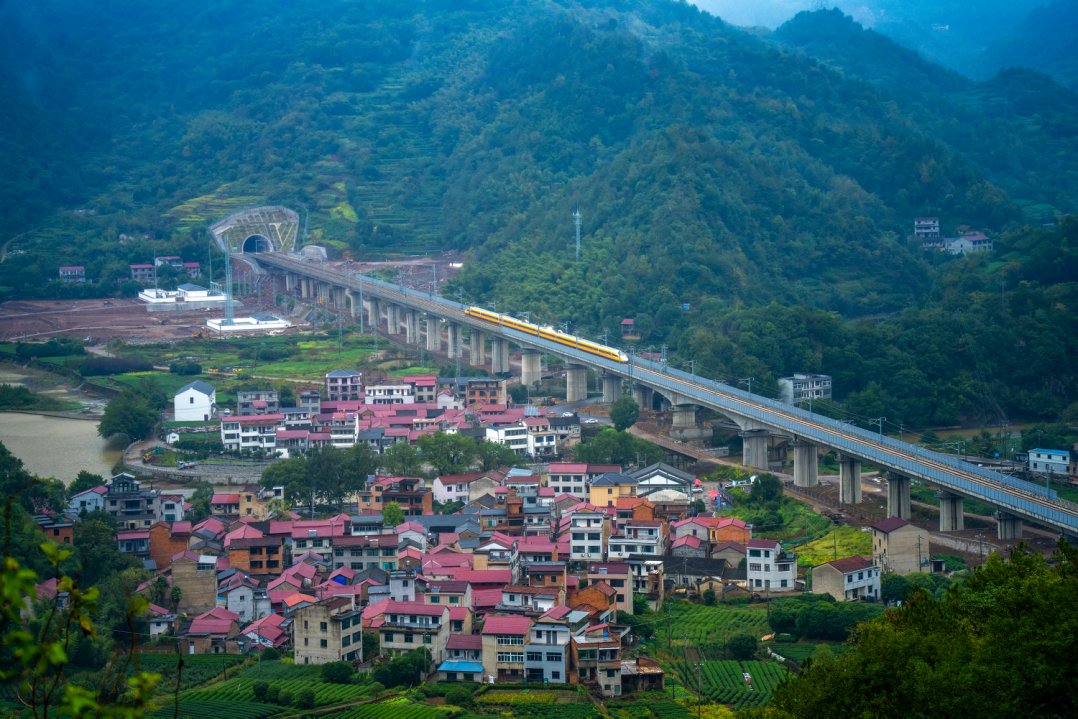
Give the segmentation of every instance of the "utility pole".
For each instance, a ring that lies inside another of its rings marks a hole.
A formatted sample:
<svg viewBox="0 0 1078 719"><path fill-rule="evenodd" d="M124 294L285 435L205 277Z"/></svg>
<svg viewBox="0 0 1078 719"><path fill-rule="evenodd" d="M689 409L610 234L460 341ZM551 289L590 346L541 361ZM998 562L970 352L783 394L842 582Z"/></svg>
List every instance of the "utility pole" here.
<svg viewBox="0 0 1078 719"><path fill-rule="evenodd" d="M869 422L871 424L877 424L879 431L879 440L882 441L882 434L883 426L887 419L886 417L877 417L879 418L870 419Z"/></svg>
<svg viewBox="0 0 1078 719"><path fill-rule="evenodd" d="M747 389L748 393L752 394L752 383L755 378L753 377L743 378L739 379L739 383L747 385Z"/></svg>
<svg viewBox="0 0 1078 719"><path fill-rule="evenodd" d="M576 241L575 246L575 258L578 262L580 258L581 234L581 214L578 208L577 208L572 215L574 220Z"/></svg>

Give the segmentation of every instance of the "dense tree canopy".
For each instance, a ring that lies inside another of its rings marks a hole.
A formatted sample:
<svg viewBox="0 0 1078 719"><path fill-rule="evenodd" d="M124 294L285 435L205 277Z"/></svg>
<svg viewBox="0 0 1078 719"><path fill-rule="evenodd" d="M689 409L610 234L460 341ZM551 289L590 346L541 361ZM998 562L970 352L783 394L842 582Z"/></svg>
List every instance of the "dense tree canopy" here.
<svg viewBox="0 0 1078 719"><path fill-rule="evenodd" d="M1078 670L1072 658L1078 647L1078 550L1062 543L1052 563L1020 547L1009 558L993 555L967 579L937 599L916 590L899 609L888 610L884 616L858 627L851 652L814 660L797 679L786 683L776 691L771 709L760 714L772 717L941 717L1066 717L1078 714Z"/></svg>

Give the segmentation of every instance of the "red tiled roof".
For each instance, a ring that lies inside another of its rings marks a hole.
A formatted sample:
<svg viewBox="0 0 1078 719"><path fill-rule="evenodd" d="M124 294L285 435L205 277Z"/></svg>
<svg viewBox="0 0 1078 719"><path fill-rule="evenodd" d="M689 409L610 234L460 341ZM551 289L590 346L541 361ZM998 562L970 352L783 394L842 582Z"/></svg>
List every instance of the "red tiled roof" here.
<svg viewBox="0 0 1078 719"><path fill-rule="evenodd" d="M447 610L446 606L434 605L430 605L420 602L412 602L388 600L388 605L384 608L383 613L390 613L410 615L437 616L442 616Z"/></svg>
<svg viewBox="0 0 1078 719"><path fill-rule="evenodd" d="M526 635L531 627L532 623L531 618L520 616L488 615L485 620L482 635Z"/></svg>
<svg viewBox="0 0 1078 719"><path fill-rule="evenodd" d="M872 528L885 533L889 533L910 524L908 521L898 517L888 517L872 525Z"/></svg>
<svg viewBox="0 0 1078 719"><path fill-rule="evenodd" d="M874 566L874 562L871 557L861 556L855 556L836 560L826 563L842 572L844 575L854 571L859 571Z"/></svg>
<svg viewBox="0 0 1078 719"><path fill-rule="evenodd" d="M673 542L672 547L677 548L688 545L690 547L694 549L700 548L703 542L700 538L692 535L683 535Z"/></svg>
<svg viewBox="0 0 1078 719"><path fill-rule="evenodd" d="M446 647L448 649L473 650L482 650L482 636L473 634L469 635L461 634L454 634L449 637Z"/></svg>
<svg viewBox="0 0 1078 719"><path fill-rule="evenodd" d="M750 539L747 546L750 548L771 549L775 549L781 546L779 542L775 540L765 539Z"/></svg>

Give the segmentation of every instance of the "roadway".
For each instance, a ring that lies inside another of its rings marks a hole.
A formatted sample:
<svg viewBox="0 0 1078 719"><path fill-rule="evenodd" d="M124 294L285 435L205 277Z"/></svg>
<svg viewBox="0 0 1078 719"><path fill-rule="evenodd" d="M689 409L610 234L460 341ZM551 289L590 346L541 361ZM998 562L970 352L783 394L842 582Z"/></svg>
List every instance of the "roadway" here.
<svg viewBox="0 0 1078 719"><path fill-rule="evenodd" d="M465 305L434 295L420 292L366 277L349 276L314 263L275 253L248 255L264 265L304 276L439 317L459 325L470 327L529 349L534 349L652 388L678 404L690 403L705 407L753 426L758 426L808 442L910 478L924 480L955 493L991 503L1008 514L1046 526L1078 538L1078 504L1059 499L1054 491L941 454L757 395L656 362L629 355L629 362L619 362L599 357L585 351L464 315Z"/></svg>

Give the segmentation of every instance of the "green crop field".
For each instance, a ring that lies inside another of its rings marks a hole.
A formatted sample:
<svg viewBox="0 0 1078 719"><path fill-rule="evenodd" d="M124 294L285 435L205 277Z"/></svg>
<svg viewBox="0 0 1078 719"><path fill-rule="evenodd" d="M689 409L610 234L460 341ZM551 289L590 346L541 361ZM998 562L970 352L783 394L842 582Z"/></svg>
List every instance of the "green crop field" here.
<svg viewBox="0 0 1078 719"><path fill-rule="evenodd" d="M362 697L369 693L371 685L361 684L332 684L322 682L312 677L299 677L291 676L286 678L264 680L295 697L301 690L308 689L314 690L316 706L321 706L342 703ZM186 691L181 696L181 700L198 701L237 702L254 702L253 685L260 680L248 674L242 678L232 679L203 688Z"/></svg>
<svg viewBox="0 0 1078 719"><path fill-rule="evenodd" d="M699 693L715 702L732 705L736 709L766 704L770 699L774 689L787 674L787 669L776 663L754 661L711 660L700 662L699 670L693 662L679 661L673 664L684 685L695 687ZM744 680L744 672L751 676L751 683Z"/></svg>
<svg viewBox="0 0 1078 719"><path fill-rule="evenodd" d="M182 719L221 719L225 716L229 719L260 719L284 712L284 707L254 702L244 702L198 701L180 700L178 716ZM151 716L164 719L173 717L177 715L172 704L160 709Z"/></svg>
<svg viewBox="0 0 1078 719"><path fill-rule="evenodd" d="M647 618L654 629L659 648L677 656L685 656L686 652L694 656L711 656L718 657L726 640L736 634L749 633L759 637L767 632L766 606L744 606L734 607L701 605L681 600L671 600L666 603L662 611Z"/></svg>
<svg viewBox="0 0 1078 719"><path fill-rule="evenodd" d="M463 711L455 707L448 707L444 708L414 703L403 697L398 697L386 701L358 706L341 712L323 715L324 719L447 719L458 715Z"/></svg>

